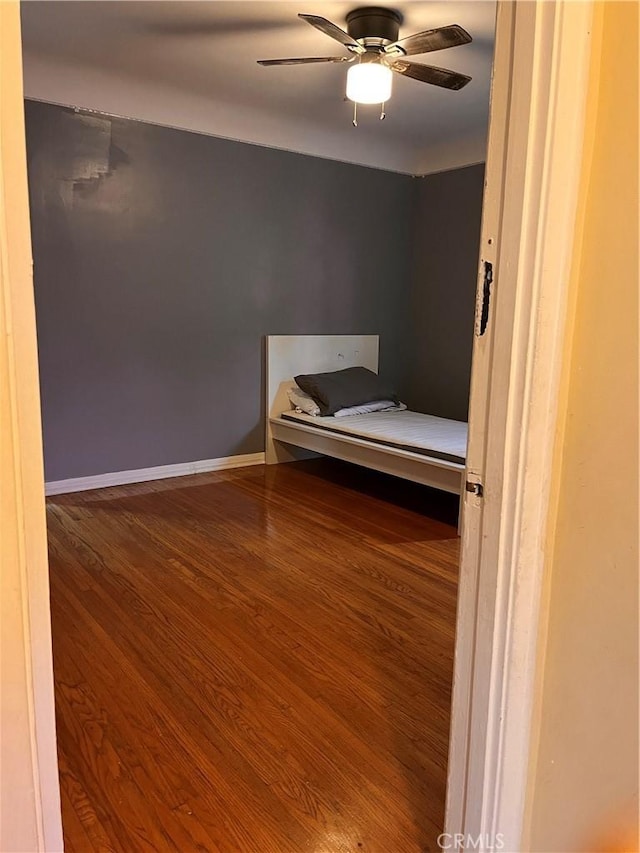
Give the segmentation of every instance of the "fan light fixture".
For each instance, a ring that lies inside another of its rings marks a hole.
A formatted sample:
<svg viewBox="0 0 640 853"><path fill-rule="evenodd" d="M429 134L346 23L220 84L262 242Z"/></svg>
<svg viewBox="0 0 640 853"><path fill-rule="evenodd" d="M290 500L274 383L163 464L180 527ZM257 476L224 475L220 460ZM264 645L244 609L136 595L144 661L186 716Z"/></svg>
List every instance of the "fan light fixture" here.
<svg viewBox="0 0 640 853"><path fill-rule="evenodd" d="M382 104L380 118L385 119L385 104L392 94L392 72L418 81L450 90L460 90L471 81L470 77L459 72L405 60L406 57L428 53L471 43L472 37L458 24L439 27L399 38L399 29L403 19L398 10L368 6L351 10L346 17L347 31L321 16L300 13L298 17L343 46L349 54L340 55L257 60L261 66L292 66L329 63L354 63L348 70L346 92L347 98L353 102L353 125L357 127L358 104Z"/></svg>
<svg viewBox="0 0 640 853"><path fill-rule="evenodd" d="M346 92L347 98L356 103L363 104L383 104L391 98L392 88L392 72L390 68L382 64L369 62L352 66L348 71Z"/></svg>

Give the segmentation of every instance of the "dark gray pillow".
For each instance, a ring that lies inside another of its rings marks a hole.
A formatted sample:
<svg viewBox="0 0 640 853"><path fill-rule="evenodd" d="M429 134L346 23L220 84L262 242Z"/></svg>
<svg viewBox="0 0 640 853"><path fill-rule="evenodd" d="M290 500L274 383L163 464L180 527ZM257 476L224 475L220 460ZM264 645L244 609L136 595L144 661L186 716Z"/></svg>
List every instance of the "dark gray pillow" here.
<svg viewBox="0 0 640 853"><path fill-rule="evenodd" d="M380 379L378 375L363 367L351 367L339 371L314 374L299 375L294 377L296 384L317 402L322 416L332 415L337 411L343 408L360 405L380 400L389 400L397 404L399 402L395 391L389 384Z"/></svg>

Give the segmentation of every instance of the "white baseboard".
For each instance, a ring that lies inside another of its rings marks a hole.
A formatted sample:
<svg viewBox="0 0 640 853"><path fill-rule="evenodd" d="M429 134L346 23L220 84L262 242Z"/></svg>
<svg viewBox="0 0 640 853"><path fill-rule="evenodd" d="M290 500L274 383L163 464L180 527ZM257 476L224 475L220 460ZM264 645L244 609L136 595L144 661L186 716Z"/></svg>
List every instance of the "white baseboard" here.
<svg viewBox="0 0 640 853"><path fill-rule="evenodd" d="M137 483L234 468L246 467L265 463L265 452L259 452L206 460L202 460L126 471L115 472L49 482L45 483L45 496L70 493L121 485Z"/></svg>

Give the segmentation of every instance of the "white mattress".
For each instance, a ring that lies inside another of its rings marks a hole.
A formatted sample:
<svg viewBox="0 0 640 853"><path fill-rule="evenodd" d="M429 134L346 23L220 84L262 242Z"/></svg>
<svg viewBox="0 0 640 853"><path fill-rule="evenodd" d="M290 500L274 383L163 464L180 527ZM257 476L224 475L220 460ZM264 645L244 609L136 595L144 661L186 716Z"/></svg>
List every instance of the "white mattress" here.
<svg viewBox="0 0 640 853"><path fill-rule="evenodd" d="M382 412L338 418L330 417L316 417L291 411L284 412L280 417L291 422L297 422L334 433L343 433L384 445L389 445L463 465L466 457L467 435L467 423L406 410L391 412Z"/></svg>

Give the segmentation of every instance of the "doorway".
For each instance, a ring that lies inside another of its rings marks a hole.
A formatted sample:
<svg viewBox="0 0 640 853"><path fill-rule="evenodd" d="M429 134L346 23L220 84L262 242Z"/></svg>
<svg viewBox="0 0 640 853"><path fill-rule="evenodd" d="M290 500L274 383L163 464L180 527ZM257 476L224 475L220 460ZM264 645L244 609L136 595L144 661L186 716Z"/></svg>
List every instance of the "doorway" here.
<svg viewBox="0 0 640 853"><path fill-rule="evenodd" d="M518 217L516 225L517 235L512 234L501 243L500 250L505 252L508 247L519 264L519 269L526 269L532 273L528 283L517 279L515 293L520 297L523 286L529 294L529 309L532 302L541 299L540 288L546 285L550 267L546 265L543 276L539 267L535 266L536 251L540 251L539 242L545 234L550 239L552 233L557 234L559 229L550 227L560 224L562 233L566 234L570 229L574 207L571 199L559 205L558 212L552 216L550 198L556 190L561 197L560 189L553 180L555 173L551 167L558 164L558 157L564 157L570 174L576 171L570 167L573 160L577 160L576 150L579 150L581 137L580 126L583 104L575 97L576 93L584 91L588 50L588 14L590 10L585 3L580 10L573 12L567 8L572 4L524 4L532 10L527 13L514 12L505 37L510 39L509 64L520 58L529 70L529 76L525 75L521 79L526 80L530 93L521 115L516 111L509 114L510 125L518 128L528 142L524 150L533 161L532 167L527 174L525 201L529 206L528 211L543 209L548 215L534 221L525 219L525 224L529 227L528 240L524 246L530 253L524 252L520 237L524 229L522 217ZM456 782L453 777L449 784L450 809L455 808L466 798L465 819L470 826L473 821L482 826L486 825L488 800L484 800L476 792L490 790L485 785L469 785L469 769L474 767L473 761L477 759L475 766L476 782L492 777L496 780L491 804L492 814L495 819L496 803L506 804L506 800L500 800L500 794L506 795L506 785L504 772L496 775L494 761L496 742L490 737L488 750L474 753L473 749L466 749L468 742L465 736L463 745L454 734L453 752L460 748L465 757L461 765L464 769L462 786L456 794ZM522 525L523 518L529 523L532 517L538 519L538 525L535 529L535 535L540 536L542 523L540 514L544 506L544 492L540 494L538 486L544 479L548 458L543 454L538 457L541 461L537 469L538 481L529 479L527 485L527 490L523 490L523 478L512 477L506 480L506 487L503 491L502 498L508 493L510 497L520 494L520 499L515 501L514 506L518 508L519 516L515 519L508 519L513 534L516 524ZM499 719L497 707L503 705L505 692L509 687L509 666L505 670L507 677L495 696L489 695L475 683L478 672L472 667L468 667L470 675L467 680L470 686L471 697L475 700L470 712L469 704L465 699L459 704L460 708L459 720L465 722L478 710L484 720L490 719L492 726L496 726ZM522 359L518 364L518 376L510 376L510 383L521 384L522 377L528 375L533 360L543 360L543 364L553 364L554 337L550 334L543 336L541 349L539 334L543 330L534 324L533 329L528 325L525 335L521 326L515 326L522 334L520 340ZM538 411L542 419L543 428L548 427L546 432L549 444L553 421L549 416L549 396L557 392L557 377L547 375L543 387L529 387L526 391L530 405L528 410ZM522 438L521 422L518 422L518 432L522 439L512 446L501 437L500 431L494 434L503 451L502 460L504 462L504 451L508 447L515 462L515 468L511 474L517 473L518 465L522 465L527 453L533 453L533 447L523 444L522 440L532 437L529 433ZM486 651L502 644L491 632L489 637L476 636L477 615L475 611L469 624L473 626L470 635L476 637L471 647ZM525 646L530 647L531 643L535 643L535 630L531 629L535 622L535 598L528 597L526 603L530 613L524 623L517 622L518 629L526 623ZM522 787L509 787L518 800L513 818L506 822L514 833L521 832L522 798ZM526 717L530 714L531 689L522 691L521 687L517 693L520 703L512 703L510 707L515 709ZM547 139L547 134L558 133L558 124L563 124L563 129L570 131L564 138L570 140L563 146L543 146L542 139ZM32 730L37 753L42 750L44 733L52 730L52 720L49 718L40 723L40 736L36 737L37 727ZM510 539L511 554L522 554L527 542L524 530L518 528L520 534ZM556 266L554 272L558 272L560 281L566 277L566 258L562 253L561 247L557 247L553 261ZM516 759L520 756L520 762L522 766L522 755L528 753L522 751L522 739L519 744L512 745L510 749L502 750L502 761ZM488 479L479 485L485 486L482 525L487 524L486 517L492 504L490 480ZM514 580L514 572L518 571L517 563L513 566L507 561L508 570L500 581L507 583L507 590ZM541 89L546 94L540 95L540 100L533 104L534 97L530 94L535 88L534 83L540 83L540 75L547 85ZM577 35L572 41L566 19L572 15L578 15L572 22L579 24ZM547 64L539 61L531 66L531 55L539 60L541 56L552 55L553 61L549 71ZM46 809L45 814L55 835L55 809ZM516 171L514 161L507 156L501 164L501 172L508 172L510 166ZM524 125L528 127L531 115L537 116L538 120L531 133L524 133ZM511 405L511 415L507 423L514 431L513 410L514 396L505 395ZM458 654L461 665L467 660L464 646L459 643ZM513 187L511 187L498 206L501 212L505 210L505 197L509 200ZM504 324L510 340L513 337L514 326L513 322ZM499 738L504 738L507 733L503 725L494 731ZM548 108L551 101L557 107L552 114L553 120L547 121L549 112ZM536 494L537 508L526 505L526 499L534 500L533 490ZM46 631L44 637L40 636L37 645L42 648L47 646ZM479 719L475 717L476 723L471 725L471 744L473 747L473 732L477 730ZM522 768L516 765L512 769L521 781L523 773ZM50 684L50 676L45 670L41 686ZM524 730L518 730L518 738L526 738L529 729L527 725ZM461 617L466 620L471 614L465 612L465 605L461 603ZM550 97L549 76L553 77L553 85L554 98ZM504 599L497 598L504 603L513 604L513 598L507 595ZM495 595L486 601L495 610L496 599ZM51 795L50 789L42 792L51 804ZM559 104L564 107L576 104L573 109L561 110L557 108ZM37 485L37 471L30 474L33 483ZM565 126L568 115L574 120L573 125ZM30 341L32 355L35 340L32 331ZM499 225L503 228L507 225L501 215ZM516 596L515 605L525 606L525 601L520 602ZM495 693L495 679L489 678L491 686ZM512 91L505 103L510 104L514 95ZM513 607L507 615L512 621L514 617ZM552 331L558 332L558 324L552 324ZM531 674L533 663L530 658L529 674ZM509 384L505 390L511 389L515 393L513 386ZM518 399L522 401L523 393L521 389ZM533 312L526 315L537 317L537 313ZM515 691L517 685L512 681L511 686ZM496 319L496 331L501 327ZM33 373L31 389L35 387ZM475 490L469 493L480 497ZM506 123L507 113L501 119ZM520 173L518 176L522 182L524 176ZM579 60L575 72L575 59ZM495 620L491 619L489 625L493 626ZM561 188L566 191L566 181ZM569 72L569 60L573 61ZM504 565L504 549L501 557ZM480 659L484 656L476 654L476 658ZM546 297L551 293L550 288L548 293L544 291ZM561 37L554 41L560 31ZM506 636L507 631L503 631L502 638ZM17 438L23 441L18 431ZM513 777L507 774L510 783ZM516 157L512 149L511 158ZM554 44L553 49L544 51ZM532 69L534 80L530 79ZM546 5L549 12L542 9ZM15 28L11 35L15 38ZM512 632L510 642L514 642ZM517 840L513 849L517 849ZM546 192L540 191L543 186ZM482 582L482 571L479 575ZM513 137L509 139L513 145ZM536 402L540 406L536 410ZM468 761L471 754L472 762ZM491 725L488 729L493 732ZM523 308L521 302L518 307ZM473 530L470 524L469 531ZM20 442L19 447L24 448ZM485 603L481 597L480 602Z"/></svg>

